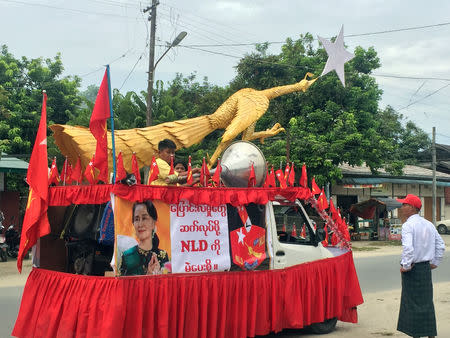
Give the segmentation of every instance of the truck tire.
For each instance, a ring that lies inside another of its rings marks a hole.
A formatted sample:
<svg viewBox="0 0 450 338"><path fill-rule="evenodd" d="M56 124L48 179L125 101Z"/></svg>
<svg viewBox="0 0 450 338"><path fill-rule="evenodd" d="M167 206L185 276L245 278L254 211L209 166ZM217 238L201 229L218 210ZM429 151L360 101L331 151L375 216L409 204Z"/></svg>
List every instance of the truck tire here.
<svg viewBox="0 0 450 338"><path fill-rule="evenodd" d="M7 255L5 251L1 250L0 251L0 257L2 262L6 262L7 260Z"/></svg>
<svg viewBox="0 0 450 338"><path fill-rule="evenodd" d="M335 316L334 318L328 319L323 322L319 323L315 323L310 326L311 331L316 334L327 334L333 331L334 331L335 327L336 327L337 319Z"/></svg>
<svg viewBox="0 0 450 338"><path fill-rule="evenodd" d="M439 234L446 234L447 232L447 228L444 224L440 224L437 229Z"/></svg>

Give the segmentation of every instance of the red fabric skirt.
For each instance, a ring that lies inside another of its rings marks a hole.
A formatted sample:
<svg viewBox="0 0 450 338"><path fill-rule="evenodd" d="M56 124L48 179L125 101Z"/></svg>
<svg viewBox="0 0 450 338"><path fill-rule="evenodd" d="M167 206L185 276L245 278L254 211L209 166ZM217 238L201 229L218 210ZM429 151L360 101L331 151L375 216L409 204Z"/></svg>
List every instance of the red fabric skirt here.
<svg viewBox="0 0 450 338"><path fill-rule="evenodd" d="M26 283L18 316L12 335L19 337L204 337L250 337L280 331L284 328L299 328L334 317L344 321L357 322L356 306L362 304L363 300L353 261L352 252L340 256L297 265L289 268L278 270L194 274L179 274L155 276L108 277L83 276L33 268Z"/></svg>

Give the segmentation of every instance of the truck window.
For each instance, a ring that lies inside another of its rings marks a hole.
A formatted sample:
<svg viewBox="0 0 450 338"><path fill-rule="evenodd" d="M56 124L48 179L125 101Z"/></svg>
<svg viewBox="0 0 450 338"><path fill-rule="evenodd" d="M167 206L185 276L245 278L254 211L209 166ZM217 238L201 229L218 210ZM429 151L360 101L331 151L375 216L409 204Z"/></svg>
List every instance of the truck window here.
<svg viewBox="0 0 450 338"><path fill-rule="evenodd" d="M273 203L273 208L276 224L278 238L281 243L286 243L304 245L314 245L314 233L309 224L300 207L296 203L282 204L277 204ZM320 219L320 216L316 216Z"/></svg>

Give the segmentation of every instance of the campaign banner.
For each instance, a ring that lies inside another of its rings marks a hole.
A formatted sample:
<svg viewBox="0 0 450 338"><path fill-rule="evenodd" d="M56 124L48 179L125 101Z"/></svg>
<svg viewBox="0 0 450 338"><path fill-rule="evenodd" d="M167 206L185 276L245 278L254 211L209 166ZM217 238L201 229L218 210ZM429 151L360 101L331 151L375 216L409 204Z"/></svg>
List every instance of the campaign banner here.
<svg viewBox="0 0 450 338"><path fill-rule="evenodd" d="M227 205L214 206L204 205L196 205L186 201L180 201L180 203L170 205L170 219L171 229L170 233L172 258L171 263L172 272L177 273L226 271L230 269L229 237L227 213Z"/></svg>

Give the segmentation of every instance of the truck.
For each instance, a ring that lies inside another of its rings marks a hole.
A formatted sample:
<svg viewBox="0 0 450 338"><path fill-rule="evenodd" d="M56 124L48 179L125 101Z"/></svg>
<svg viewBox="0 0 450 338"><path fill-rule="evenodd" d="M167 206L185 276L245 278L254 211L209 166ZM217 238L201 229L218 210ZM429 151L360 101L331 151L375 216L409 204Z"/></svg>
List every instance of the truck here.
<svg viewBox="0 0 450 338"><path fill-rule="evenodd" d="M110 184L54 186L49 188L48 216L52 232L38 241L33 259L34 267L27 280L17 320L12 335L19 337L251 337L292 328L310 327L312 331L321 334L333 331L338 321L357 322L357 307L363 300L355 268L350 244L339 230L335 220L319 207L314 196L307 187L249 187L239 184L216 187L155 186L122 183ZM158 212L155 231L158 237L158 245L168 258L157 274L141 275L121 275L121 265L126 251L139 243L132 226L135 205L150 200ZM256 161L250 158L246 165L237 167L223 162L223 179L239 183L239 176L248 178L250 165ZM113 236L106 228L113 223ZM262 176L263 182L266 170L263 165ZM327 236L335 236L334 244Z"/></svg>

